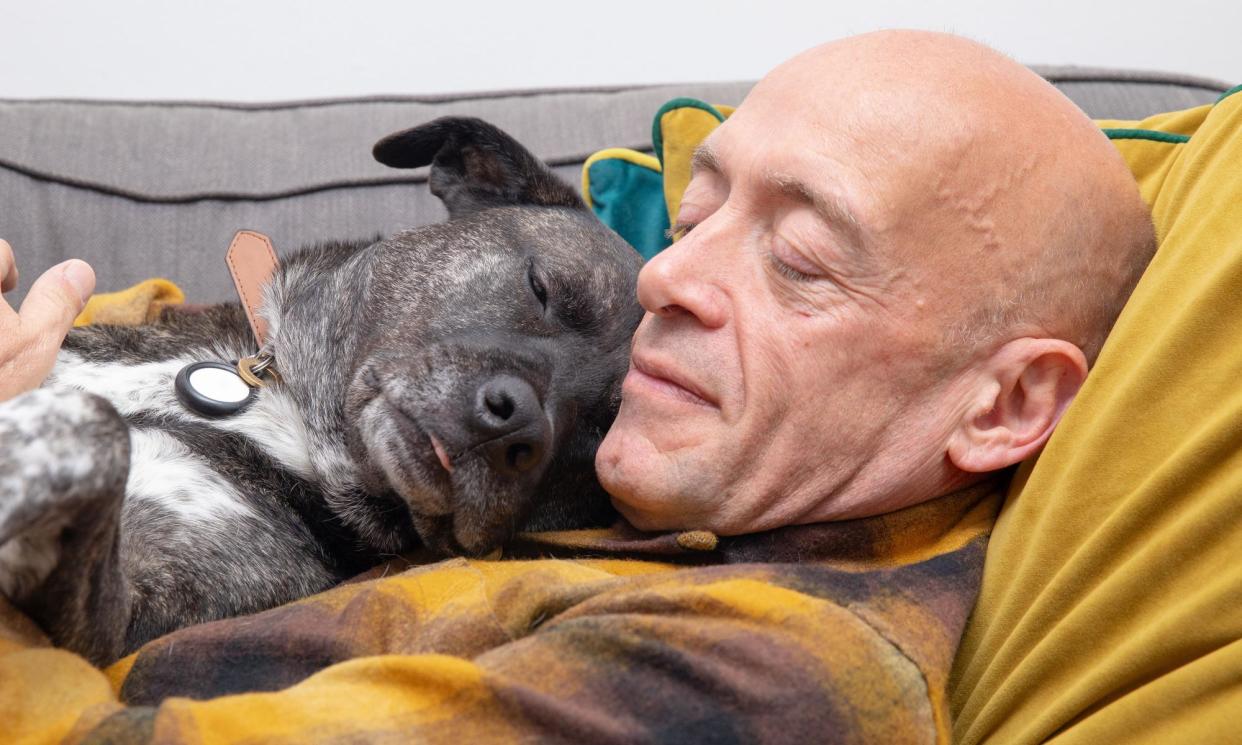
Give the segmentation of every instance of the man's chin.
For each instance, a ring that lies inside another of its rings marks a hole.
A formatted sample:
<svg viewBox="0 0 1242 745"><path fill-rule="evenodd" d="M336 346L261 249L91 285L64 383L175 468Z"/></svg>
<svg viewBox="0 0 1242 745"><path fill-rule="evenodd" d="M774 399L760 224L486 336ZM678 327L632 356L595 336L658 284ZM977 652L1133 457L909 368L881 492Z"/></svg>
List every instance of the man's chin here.
<svg viewBox="0 0 1242 745"><path fill-rule="evenodd" d="M690 505L686 504L698 490L676 482L676 475L684 470L676 463L679 455L661 452L646 436L614 425L600 446L596 458L596 471L601 484L611 497L613 506L635 528L652 531L680 529L692 521Z"/></svg>

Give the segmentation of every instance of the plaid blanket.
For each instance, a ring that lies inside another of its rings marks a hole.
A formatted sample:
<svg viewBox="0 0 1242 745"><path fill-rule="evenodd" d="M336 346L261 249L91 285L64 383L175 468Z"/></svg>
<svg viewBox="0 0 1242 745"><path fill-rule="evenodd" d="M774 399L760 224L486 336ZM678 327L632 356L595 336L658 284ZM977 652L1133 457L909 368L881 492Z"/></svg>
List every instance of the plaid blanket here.
<svg viewBox="0 0 1242 745"><path fill-rule="evenodd" d="M418 567L395 561L327 592L259 614L189 628L163 637L104 671L93 668L79 657L51 647L33 625L10 607L0 607L0 740L7 742L94 742L328 743L361 742L678 742L949 742L945 681L980 579L986 541L1000 501L999 483L990 482L909 509L876 518L786 528L760 534L718 539L710 533L642 534L629 528L526 535L507 548L505 560L450 560Z"/></svg>

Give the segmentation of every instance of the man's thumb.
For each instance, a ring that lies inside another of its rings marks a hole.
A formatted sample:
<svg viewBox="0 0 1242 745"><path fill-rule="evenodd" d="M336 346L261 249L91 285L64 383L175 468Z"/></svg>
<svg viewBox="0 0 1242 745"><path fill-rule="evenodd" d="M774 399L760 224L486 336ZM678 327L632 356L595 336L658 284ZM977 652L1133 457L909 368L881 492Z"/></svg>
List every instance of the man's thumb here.
<svg viewBox="0 0 1242 745"><path fill-rule="evenodd" d="M28 333L39 335L54 335L58 341L64 336L92 293L95 285L94 271L85 261L72 259L46 270L33 284L19 310L22 328Z"/></svg>

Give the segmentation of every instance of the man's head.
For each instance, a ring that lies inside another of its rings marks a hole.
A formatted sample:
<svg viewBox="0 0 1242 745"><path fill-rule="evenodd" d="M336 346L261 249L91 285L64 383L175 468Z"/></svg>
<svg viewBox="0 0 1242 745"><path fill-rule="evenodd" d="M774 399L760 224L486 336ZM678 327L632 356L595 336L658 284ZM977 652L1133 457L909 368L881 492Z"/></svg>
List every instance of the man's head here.
<svg viewBox="0 0 1242 745"><path fill-rule="evenodd" d="M620 414L596 458L601 480L624 515L643 529L703 527L727 534L890 511L940 495L1028 457L1040 448L1086 376L1087 368L1155 247L1150 220L1126 166L1107 139L1071 102L1029 70L985 47L954 36L917 32L880 32L814 48L772 71L699 149L677 222L683 238L643 268L638 293L647 313L636 336Z"/></svg>

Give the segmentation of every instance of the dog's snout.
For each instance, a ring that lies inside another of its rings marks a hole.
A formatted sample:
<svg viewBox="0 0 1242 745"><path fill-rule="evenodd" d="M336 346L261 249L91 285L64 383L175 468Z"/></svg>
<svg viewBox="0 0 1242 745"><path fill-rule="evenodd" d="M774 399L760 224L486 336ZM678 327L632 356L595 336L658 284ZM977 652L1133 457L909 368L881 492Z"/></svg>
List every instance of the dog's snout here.
<svg viewBox="0 0 1242 745"><path fill-rule="evenodd" d="M482 448L489 465L497 472L513 478L536 469L542 464L547 452L548 427L543 408L534 389L525 381L511 375L501 375L485 381L479 389L470 427L483 443Z"/></svg>
<svg viewBox="0 0 1242 745"><path fill-rule="evenodd" d="M497 472L512 477L520 476L535 469L543 462L545 451L543 439L538 432L522 432L512 436L499 438L484 444L485 455L489 463Z"/></svg>
<svg viewBox="0 0 1242 745"><path fill-rule="evenodd" d="M498 426L503 428L518 412L518 399L522 398L524 403L530 404L525 400L528 392L533 398L533 391L521 381L508 377L503 377L488 382L480 389L481 411L485 412L482 418L484 426Z"/></svg>

